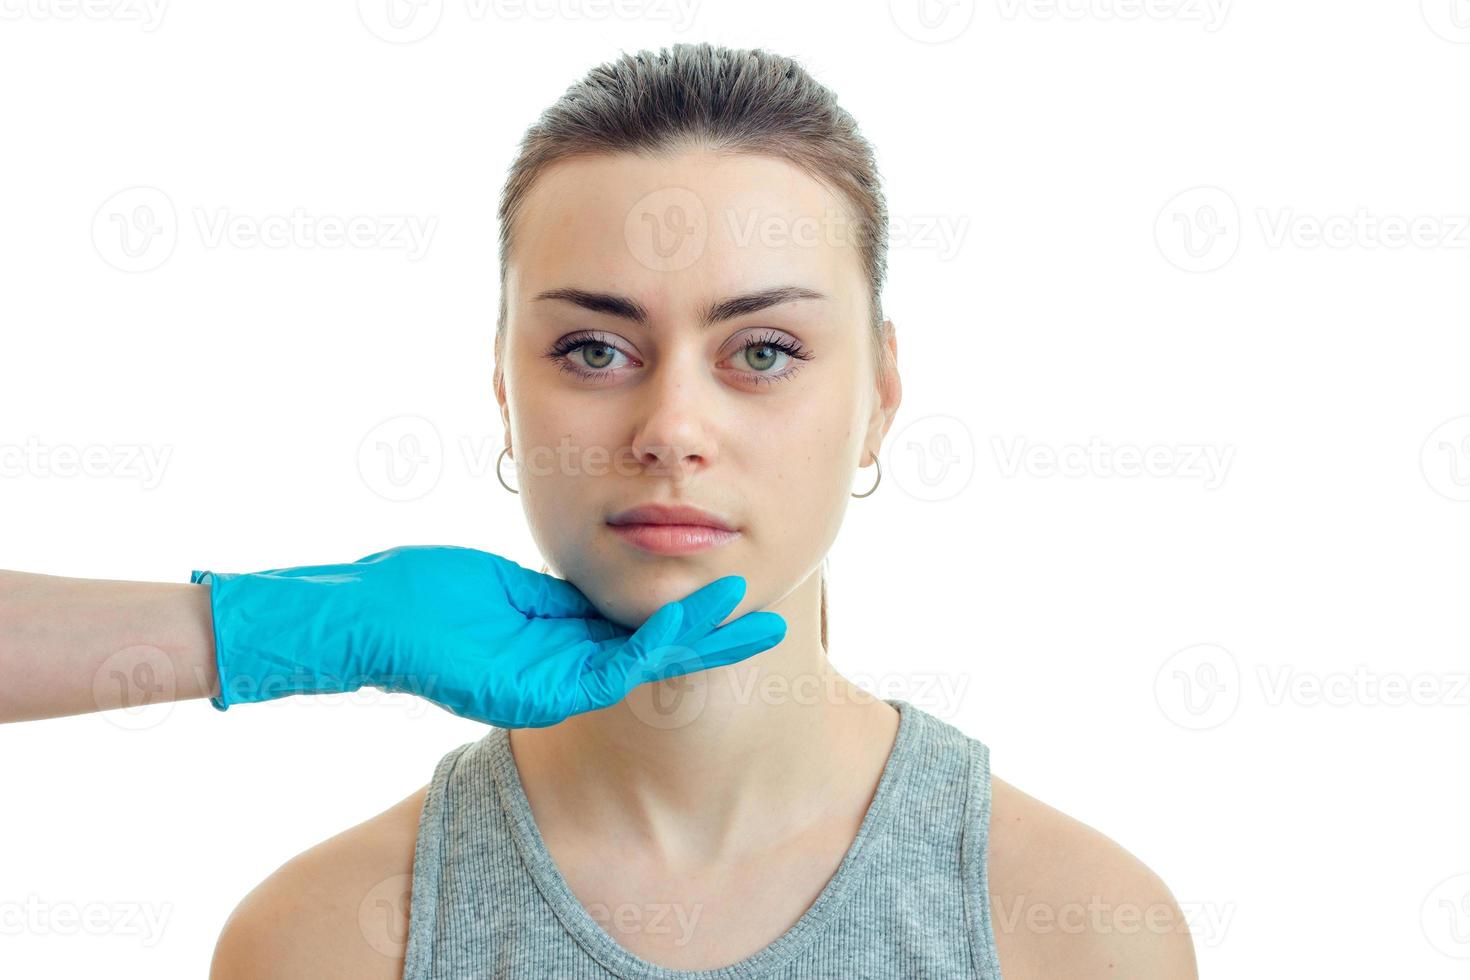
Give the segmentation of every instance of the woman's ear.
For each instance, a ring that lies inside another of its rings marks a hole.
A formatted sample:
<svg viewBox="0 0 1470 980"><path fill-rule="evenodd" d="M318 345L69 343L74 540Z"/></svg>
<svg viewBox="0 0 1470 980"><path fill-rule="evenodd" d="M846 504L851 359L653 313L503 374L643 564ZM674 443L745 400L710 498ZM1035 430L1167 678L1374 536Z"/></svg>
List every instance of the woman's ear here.
<svg viewBox="0 0 1470 980"><path fill-rule="evenodd" d="M492 389L501 413L502 420L507 436L510 431L508 405L505 390L504 366L507 331L502 327L497 330L494 340L493 357Z"/></svg>
<svg viewBox="0 0 1470 980"><path fill-rule="evenodd" d="M891 320L884 320L879 341L879 356L881 367L876 383L878 397L870 418L867 444L875 455L892 424L901 402L902 394L901 378L898 371L896 330Z"/></svg>
<svg viewBox="0 0 1470 980"><path fill-rule="evenodd" d="M492 387L500 412L504 432L509 446L510 426L508 403L505 393L504 377L502 367L498 359L492 377Z"/></svg>

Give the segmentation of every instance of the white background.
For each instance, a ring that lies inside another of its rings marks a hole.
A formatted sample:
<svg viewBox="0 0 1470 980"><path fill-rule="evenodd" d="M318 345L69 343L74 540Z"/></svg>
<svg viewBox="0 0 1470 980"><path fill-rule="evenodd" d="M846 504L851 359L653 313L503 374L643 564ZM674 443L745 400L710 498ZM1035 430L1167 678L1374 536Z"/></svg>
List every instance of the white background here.
<svg viewBox="0 0 1470 980"><path fill-rule="evenodd" d="M583 7L431 2L398 31L379 4L209 4L0 0L0 566L55 574L186 582L193 568L242 571L356 558L401 543L451 543L486 548L539 568L520 508L489 469L503 438L489 383L497 294L495 201L524 127L589 68L623 52L700 39L791 54L836 92L875 145L895 226L886 309L898 326L904 397L875 496L854 501L830 562L832 658L849 676L930 709L990 745L995 774L1120 841L1162 876L1191 917L1203 976L1463 977L1470 962L1470 837L1466 837L1470 511L1470 242L1465 95L1470 77L1470 6L1464 0L1236 3L1213 0L960 0L950 5L729 2ZM388 807L426 782L441 754L485 732L426 703L368 693L215 710L202 701L0 727L0 974L31 977L200 977L223 921L242 895L290 856ZM263 228L298 209L312 221L365 216L380 238L363 246L210 237L220 218ZM428 431L415 499L400 501L375 447ZM37 909L101 915L99 932L35 924ZM127 255L117 222L151 217L165 231ZM94 475L64 473L66 451L98 446ZM432 232L417 252L389 224L404 215ZM1153 471L1127 476L1116 465L1153 446ZM61 455L59 467L22 454L28 444Z"/></svg>

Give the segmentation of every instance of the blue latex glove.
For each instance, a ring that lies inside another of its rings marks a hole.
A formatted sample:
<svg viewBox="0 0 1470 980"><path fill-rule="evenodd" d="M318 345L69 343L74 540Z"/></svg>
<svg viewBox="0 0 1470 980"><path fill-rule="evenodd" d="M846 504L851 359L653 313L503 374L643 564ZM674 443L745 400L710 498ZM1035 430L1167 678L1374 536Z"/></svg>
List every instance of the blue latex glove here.
<svg viewBox="0 0 1470 980"><path fill-rule="evenodd" d="M403 546L372 554L355 562L233 573L194 570L190 582L209 584L221 694L210 699L216 709L303 693L342 693L368 686L423 697L458 715L502 727L545 727L572 715L616 704L640 684L734 663L778 644L785 635L786 621L774 612L755 611L717 628L745 596L745 580L736 574L719 578L678 601L664 604L634 632L605 619L572 584L481 550L455 546Z"/></svg>

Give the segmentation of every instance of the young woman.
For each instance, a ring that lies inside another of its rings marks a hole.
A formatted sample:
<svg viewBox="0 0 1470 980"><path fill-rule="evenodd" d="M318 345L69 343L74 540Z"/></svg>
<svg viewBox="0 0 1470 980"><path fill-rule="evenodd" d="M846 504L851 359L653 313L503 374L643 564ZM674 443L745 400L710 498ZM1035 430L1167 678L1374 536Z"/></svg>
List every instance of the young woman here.
<svg viewBox="0 0 1470 980"><path fill-rule="evenodd" d="M1194 978L1194 951L1173 897L1153 873L1111 840L991 776L986 745L904 700L867 697L828 660L824 563L862 469L879 486L878 452L900 404L896 333L880 307L888 220L872 153L849 114L794 61L762 51L678 44L597 67L545 112L526 135L501 197L501 298L494 381L521 503L542 555L614 621L635 622L718 575L738 572L749 584L741 609L779 612L788 626L782 642L749 660L637 687L620 703L545 727L501 728L445 754L426 786L385 812L293 858L248 895L225 926L212 964L215 979L295 977L818 978Z"/></svg>

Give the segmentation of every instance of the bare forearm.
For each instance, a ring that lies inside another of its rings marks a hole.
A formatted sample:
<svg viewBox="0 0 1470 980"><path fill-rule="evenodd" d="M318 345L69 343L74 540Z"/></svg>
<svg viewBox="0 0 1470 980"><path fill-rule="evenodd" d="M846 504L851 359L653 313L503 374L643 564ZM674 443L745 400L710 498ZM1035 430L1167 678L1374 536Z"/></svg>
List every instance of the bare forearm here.
<svg viewBox="0 0 1470 980"><path fill-rule="evenodd" d="M209 586L204 585L85 579L0 570L0 722L41 719L155 702L205 697L217 691Z"/></svg>

